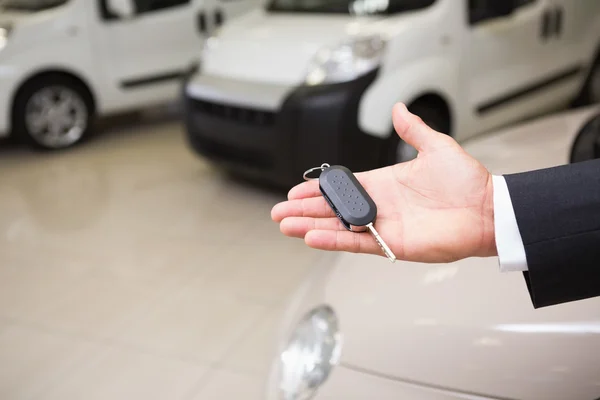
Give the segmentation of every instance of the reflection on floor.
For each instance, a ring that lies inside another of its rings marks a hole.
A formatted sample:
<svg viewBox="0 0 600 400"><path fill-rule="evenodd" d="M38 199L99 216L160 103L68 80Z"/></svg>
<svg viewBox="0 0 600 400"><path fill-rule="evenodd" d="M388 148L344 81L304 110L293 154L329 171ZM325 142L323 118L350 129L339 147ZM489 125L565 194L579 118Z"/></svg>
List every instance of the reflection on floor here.
<svg viewBox="0 0 600 400"><path fill-rule="evenodd" d="M113 128L74 150L60 153L38 153L19 147L0 147L0 399L106 400L261 399L264 377L270 361L275 327L285 300L322 254L305 248L302 242L283 238L269 217L270 207L284 196L231 181L192 155L185 145L181 126L176 122L159 120L133 129Z"/></svg>

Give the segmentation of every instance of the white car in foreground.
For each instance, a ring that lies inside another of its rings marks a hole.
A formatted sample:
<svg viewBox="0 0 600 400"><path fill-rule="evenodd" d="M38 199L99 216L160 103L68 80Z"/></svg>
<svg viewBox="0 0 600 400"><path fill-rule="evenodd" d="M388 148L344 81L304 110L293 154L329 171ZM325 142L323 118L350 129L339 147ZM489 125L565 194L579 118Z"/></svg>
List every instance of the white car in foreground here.
<svg viewBox="0 0 600 400"><path fill-rule="evenodd" d="M297 292L288 307L267 389L267 400L384 399L441 400L445 399L592 400L600 398L600 298L534 310L522 273L500 273L497 258L473 258L450 264L430 265L403 262L392 264L384 258L351 254L329 254ZM480 160L495 174L504 174L546 167L600 157L600 108L594 107L561 114L508 129L465 143L466 150Z"/></svg>

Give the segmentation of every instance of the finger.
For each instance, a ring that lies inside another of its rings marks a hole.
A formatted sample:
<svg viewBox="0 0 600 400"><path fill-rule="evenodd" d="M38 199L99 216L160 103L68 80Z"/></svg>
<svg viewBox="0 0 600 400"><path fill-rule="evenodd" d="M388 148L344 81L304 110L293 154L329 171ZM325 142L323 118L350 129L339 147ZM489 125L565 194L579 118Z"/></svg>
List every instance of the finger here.
<svg viewBox="0 0 600 400"><path fill-rule="evenodd" d="M348 231L318 230L310 230L305 236L305 241L308 246L317 249L331 251L342 251L355 253L376 254L381 254L381 249L370 235L362 233L356 233Z"/></svg>
<svg viewBox="0 0 600 400"><path fill-rule="evenodd" d="M298 238L304 238L308 232L315 230L320 230L330 231L343 230L345 229L341 223L337 218L318 218L296 217L291 217L283 220L280 225L281 232L287 236Z"/></svg>
<svg viewBox="0 0 600 400"><path fill-rule="evenodd" d="M402 139L410 145L414 147L420 152L430 150L446 142L448 136L433 130L422 121L421 118L409 112L404 104L398 102L393 109L393 122L395 130Z"/></svg>
<svg viewBox="0 0 600 400"><path fill-rule="evenodd" d="M302 198L316 197L321 196L321 193L319 187L318 181L312 180L313 181L308 181L300 184L291 189L288 195L288 200L304 199Z"/></svg>
<svg viewBox="0 0 600 400"><path fill-rule="evenodd" d="M293 217L302 217L323 218L334 217L335 215L333 211L322 196L288 201L280 203L274 206L271 213L271 216L274 221L279 222L286 218Z"/></svg>

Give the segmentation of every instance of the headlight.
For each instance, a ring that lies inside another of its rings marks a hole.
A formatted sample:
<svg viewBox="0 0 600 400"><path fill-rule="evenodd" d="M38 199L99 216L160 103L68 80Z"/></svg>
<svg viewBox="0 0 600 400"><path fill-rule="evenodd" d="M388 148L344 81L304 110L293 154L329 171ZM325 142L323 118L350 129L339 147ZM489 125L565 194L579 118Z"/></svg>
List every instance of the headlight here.
<svg viewBox="0 0 600 400"><path fill-rule="evenodd" d="M12 30L12 26L10 25L1 25L0 28L0 49L4 48L7 42L9 37Z"/></svg>
<svg viewBox="0 0 600 400"><path fill-rule="evenodd" d="M280 391L282 400L307 400L311 398L319 387L325 382L334 366L338 363L341 349L341 340L337 318L334 312L330 307L322 306L308 313L297 326L285 350L281 353L280 376Z"/></svg>
<svg viewBox="0 0 600 400"><path fill-rule="evenodd" d="M334 48L324 48L319 51L310 63L305 82L309 85L316 85L328 83L336 83L350 81L359 77L377 68L380 64L385 48L385 41L379 36L376 35L372 36L359 36L351 39Z"/></svg>

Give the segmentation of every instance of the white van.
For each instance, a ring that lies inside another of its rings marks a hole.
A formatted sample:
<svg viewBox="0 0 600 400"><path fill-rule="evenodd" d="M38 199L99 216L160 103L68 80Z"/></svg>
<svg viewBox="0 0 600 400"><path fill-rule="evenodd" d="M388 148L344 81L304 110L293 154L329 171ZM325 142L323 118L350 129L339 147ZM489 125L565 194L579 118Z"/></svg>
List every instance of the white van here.
<svg viewBox="0 0 600 400"><path fill-rule="evenodd" d="M197 63L203 41L215 26L260 4L260 0L240 0L234 1L204 0L2 0L0 4L0 136L15 134L20 135L33 144L46 148L63 148L75 144L89 132L93 116L132 109L177 99L180 90L181 77Z"/></svg>
<svg viewBox="0 0 600 400"><path fill-rule="evenodd" d="M187 124L191 145L200 153L233 169L286 185L300 181L304 170L324 163L343 164L354 170L365 170L414 157L414 150L404 145L392 131L391 110L394 103L401 101L433 127L460 140L505 124L566 106L578 96L589 101L600 101L600 0L271 0L265 8L251 13L220 29L217 35L207 42L200 71L186 85Z"/></svg>

